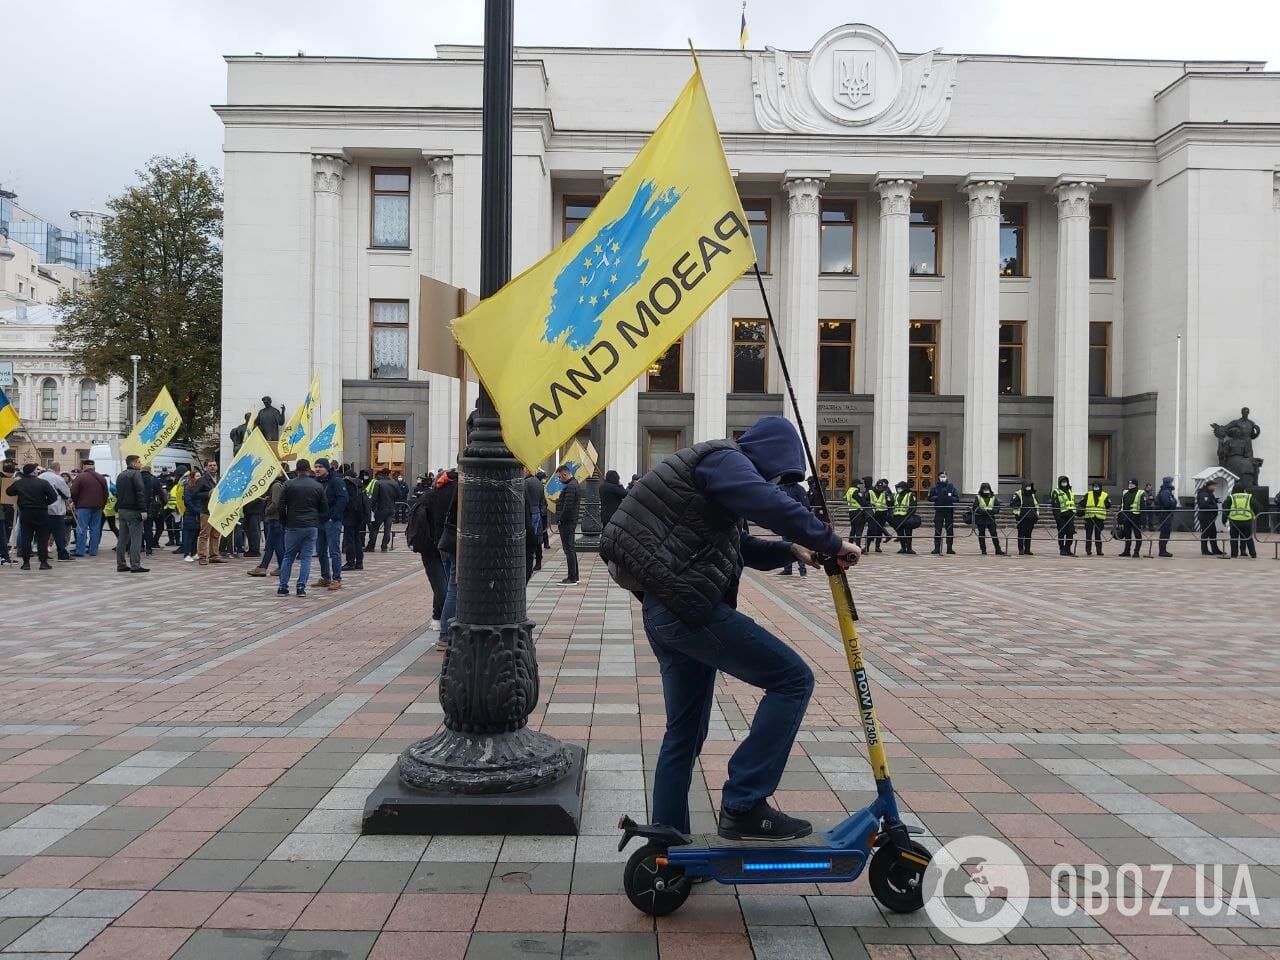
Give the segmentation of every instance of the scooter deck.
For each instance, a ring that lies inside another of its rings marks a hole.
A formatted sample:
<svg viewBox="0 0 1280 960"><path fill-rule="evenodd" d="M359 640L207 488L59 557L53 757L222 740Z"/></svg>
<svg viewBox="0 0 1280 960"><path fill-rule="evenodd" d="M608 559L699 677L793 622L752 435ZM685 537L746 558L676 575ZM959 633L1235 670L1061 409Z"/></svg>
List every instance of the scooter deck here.
<svg viewBox="0 0 1280 960"><path fill-rule="evenodd" d="M824 848L828 845L826 839L821 833L813 833L805 837L787 840L736 840L723 838L716 834L693 834L689 836L689 847L694 848L723 849L748 848L766 852L773 849L800 848Z"/></svg>

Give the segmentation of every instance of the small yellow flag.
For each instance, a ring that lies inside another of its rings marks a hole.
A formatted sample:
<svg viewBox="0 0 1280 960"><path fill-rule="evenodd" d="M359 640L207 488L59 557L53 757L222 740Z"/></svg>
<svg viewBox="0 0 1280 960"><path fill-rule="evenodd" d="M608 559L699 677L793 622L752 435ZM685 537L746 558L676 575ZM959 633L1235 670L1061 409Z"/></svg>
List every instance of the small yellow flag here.
<svg viewBox="0 0 1280 960"><path fill-rule="evenodd" d="M208 511L211 525L226 537L233 530L244 504L262 495L282 469L276 456L260 431L247 438L210 495Z"/></svg>
<svg viewBox="0 0 1280 960"><path fill-rule="evenodd" d="M314 410L320 399L320 384L318 375L315 375L304 399L296 408L282 430L278 442L279 455L281 459L294 455L302 446L310 430Z"/></svg>
<svg viewBox="0 0 1280 960"><path fill-rule="evenodd" d="M695 71L670 111L627 170L576 232L553 252L454 323L454 334L495 402L508 446L532 470L634 381L755 261L754 249L699 71Z"/></svg>
<svg viewBox="0 0 1280 960"><path fill-rule="evenodd" d="M145 464L149 464L157 453L166 446L176 434L183 421L166 387L162 387L147 413L136 423L128 436L120 443L120 452L122 460L131 455L138 455Z"/></svg>
<svg viewBox="0 0 1280 960"><path fill-rule="evenodd" d="M341 407L338 407L326 423L305 445L306 454L313 464L318 457L326 457L333 461L340 461L342 455L343 443L341 412Z"/></svg>

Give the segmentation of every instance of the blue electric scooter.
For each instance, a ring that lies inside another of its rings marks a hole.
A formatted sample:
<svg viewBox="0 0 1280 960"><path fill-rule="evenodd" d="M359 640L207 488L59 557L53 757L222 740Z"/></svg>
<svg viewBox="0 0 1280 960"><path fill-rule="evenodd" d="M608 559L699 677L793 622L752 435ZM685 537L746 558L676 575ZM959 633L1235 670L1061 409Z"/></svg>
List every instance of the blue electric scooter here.
<svg viewBox="0 0 1280 960"><path fill-rule="evenodd" d="M834 557L821 560L827 574L862 722L876 786L876 799L821 835L819 843L810 838L786 842L732 841L713 836L689 836L664 825L639 825L626 815L617 824L623 832L620 851L636 836L647 842L632 854L625 867L624 887L629 899L641 911L654 917L669 914L684 904L696 879L738 884L854 881L866 868L873 895L892 912L911 913L923 907L923 878L932 854L911 836L922 831L901 821L856 629L857 613L845 571ZM778 356L798 423L811 474L809 482L811 506L821 519L831 521L784 357L779 347ZM765 297L766 311L771 328L774 322ZM755 272L764 297L758 266ZM772 341L780 343L775 327Z"/></svg>

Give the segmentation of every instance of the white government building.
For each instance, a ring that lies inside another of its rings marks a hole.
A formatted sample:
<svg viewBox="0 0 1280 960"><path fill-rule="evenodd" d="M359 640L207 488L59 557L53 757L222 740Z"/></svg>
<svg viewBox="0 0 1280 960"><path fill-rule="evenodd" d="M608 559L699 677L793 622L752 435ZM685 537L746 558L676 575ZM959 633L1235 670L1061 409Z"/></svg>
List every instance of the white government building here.
<svg viewBox="0 0 1280 960"><path fill-rule="evenodd" d="M1254 61L1194 62L898 52L878 29L854 23L832 29L808 51L701 51L699 59L751 228L806 422L817 438L823 471L837 487L865 474L927 486L941 467L964 489L1069 474L1079 491L1092 476L1112 485L1177 473L1185 496L1195 473L1218 462L1210 422L1230 422L1245 404L1264 431L1254 444L1264 485L1280 466L1280 76ZM229 56L227 103L214 108L224 124L226 178L223 436L264 393L289 405L301 399L313 368L321 375L324 417L341 397L348 459L362 466L404 441L405 470L418 472L456 461L458 381L417 369L419 275L479 288L481 47L440 45L435 59ZM524 269L572 232L663 117L693 67L687 50L520 48L515 52L514 271ZM761 415L786 410L755 278L747 274L637 383L589 427L602 463L628 477L683 444L740 432Z"/></svg>

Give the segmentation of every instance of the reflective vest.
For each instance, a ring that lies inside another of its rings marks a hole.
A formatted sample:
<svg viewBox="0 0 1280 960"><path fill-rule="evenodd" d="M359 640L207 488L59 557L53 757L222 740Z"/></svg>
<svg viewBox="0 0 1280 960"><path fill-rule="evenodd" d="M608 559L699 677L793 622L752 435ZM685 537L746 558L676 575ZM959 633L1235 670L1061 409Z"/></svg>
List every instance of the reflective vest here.
<svg viewBox="0 0 1280 960"><path fill-rule="evenodd" d="M1109 506L1109 495L1104 491L1100 491L1096 494L1090 490L1086 495L1084 501L1084 514L1087 519L1105 519Z"/></svg>
<svg viewBox="0 0 1280 960"><path fill-rule="evenodd" d="M905 516L909 511L914 502L914 496L909 490L895 496L893 512L894 516Z"/></svg>
<svg viewBox="0 0 1280 960"><path fill-rule="evenodd" d="M1135 515L1141 514L1145 498L1145 494L1143 490L1136 488L1122 495L1122 503L1128 512ZM1129 496L1127 503L1124 499Z"/></svg>
<svg viewBox="0 0 1280 960"><path fill-rule="evenodd" d="M179 484L175 483L170 489L166 503L166 510L170 512L178 512L179 506L178 496L179 488Z"/></svg>
<svg viewBox="0 0 1280 960"><path fill-rule="evenodd" d="M847 506L851 509L858 509L860 506L857 499L858 491L857 487L849 487L846 491L844 497Z"/></svg>
<svg viewBox="0 0 1280 960"><path fill-rule="evenodd" d="M886 512L889 507L890 495L886 492L878 492L873 489L870 493L870 499L874 512Z"/></svg>
<svg viewBox="0 0 1280 960"><path fill-rule="evenodd" d="M1076 508L1074 494L1070 487L1065 490L1056 487L1053 492L1054 499L1057 510L1061 513L1074 513Z"/></svg>
<svg viewBox="0 0 1280 960"><path fill-rule="evenodd" d="M1038 507L1038 501L1034 494L1031 494L1029 505L1026 501L1026 495L1022 490L1018 490L1015 495L1019 509L1035 511Z"/></svg>
<svg viewBox="0 0 1280 960"><path fill-rule="evenodd" d="M979 508L990 515L997 502L997 497L993 494L989 497L985 498L979 494L976 498Z"/></svg>
<svg viewBox="0 0 1280 960"><path fill-rule="evenodd" d="M1231 493L1228 519L1231 521L1242 522L1254 520L1255 515L1252 508L1252 495L1248 493Z"/></svg>

